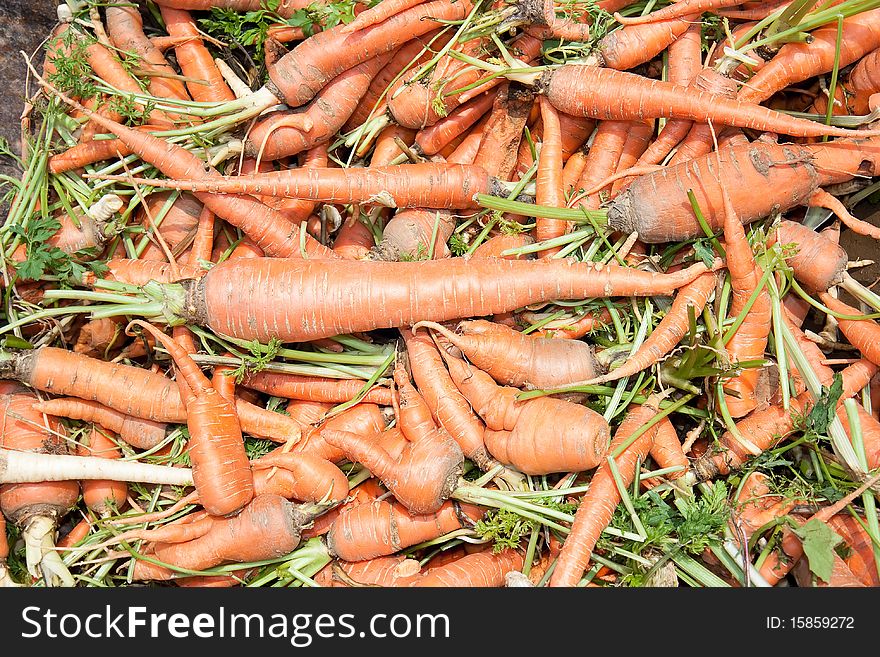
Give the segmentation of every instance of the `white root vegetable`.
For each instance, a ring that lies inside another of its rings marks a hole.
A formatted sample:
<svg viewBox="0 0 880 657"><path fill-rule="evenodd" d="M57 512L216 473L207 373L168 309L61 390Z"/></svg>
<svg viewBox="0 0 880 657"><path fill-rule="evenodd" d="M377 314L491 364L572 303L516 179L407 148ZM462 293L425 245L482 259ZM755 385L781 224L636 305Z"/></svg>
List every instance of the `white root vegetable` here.
<svg viewBox="0 0 880 657"><path fill-rule="evenodd" d="M106 480L186 486L192 486L192 470L187 468L179 468L93 457L86 457L67 455L56 455L0 449L0 484L76 480L87 480L102 479Z"/></svg>

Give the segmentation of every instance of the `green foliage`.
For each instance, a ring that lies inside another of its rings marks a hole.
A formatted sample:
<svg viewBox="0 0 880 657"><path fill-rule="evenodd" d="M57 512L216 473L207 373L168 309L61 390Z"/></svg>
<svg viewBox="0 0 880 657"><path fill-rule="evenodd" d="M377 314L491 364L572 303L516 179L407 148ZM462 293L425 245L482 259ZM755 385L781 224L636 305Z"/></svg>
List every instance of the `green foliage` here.
<svg viewBox="0 0 880 657"><path fill-rule="evenodd" d="M95 42L93 38L75 29L71 28L67 30L61 38L62 45L68 51L55 57L48 55L49 61L55 69L48 77L48 81L62 91L79 98L81 102L94 98L99 94L97 87L93 78L94 72L87 60L86 48Z"/></svg>
<svg viewBox="0 0 880 657"><path fill-rule="evenodd" d="M836 409L843 390L842 376L838 372L835 376L830 387L823 387L821 395L804 420L804 431L811 436L819 436L826 435L830 424L836 416Z"/></svg>
<svg viewBox="0 0 880 657"><path fill-rule="evenodd" d="M245 450L249 460L254 460L260 458L274 449L276 445L273 441L266 439L260 439L251 437L247 437L244 442Z"/></svg>
<svg viewBox="0 0 880 657"><path fill-rule="evenodd" d="M718 481L705 493L690 503L682 506L682 515L683 521L678 525L677 530L678 541L692 554L700 554L707 547L719 541L726 525L730 511L727 501L728 488L724 482Z"/></svg>
<svg viewBox="0 0 880 657"><path fill-rule="evenodd" d="M25 225L11 225L8 230L22 239L26 249L26 260L14 264L17 273L22 279L37 280L49 272L63 282L81 281L86 271L104 271L105 267L100 261L90 262L89 266L80 263L71 255L54 246L48 245L47 240L53 236L61 226L54 217L35 215ZM91 257L85 249L82 254Z"/></svg>
<svg viewBox="0 0 880 657"><path fill-rule="evenodd" d="M223 37L235 44L254 48L252 55L257 62L262 62L264 56L263 49L270 25L284 21L276 12L281 0L267 0L264 4L264 8L254 11L240 12L233 9L217 8L212 8L208 17L199 20L201 28L210 34Z"/></svg>
<svg viewBox="0 0 880 657"><path fill-rule="evenodd" d="M514 511L506 509L490 509L475 526L475 531L481 538L493 540L493 552L497 553L509 548L518 548L523 539L527 538L538 525L536 521L525 518ZM557 502L548 498L536 500L532 503L565 513L572 513L577 508L575 504Z"/></svg>
<svg viewBox="0 0 880 657"><path fill-rule="evenodd" d="M462 256L468 251L469 247L468 243L462 235L454 232L449 241L449 247L453 256Z"/></svg>
<svg viewBox="0 0 880 657"><path fill-rule="evenodd" d="M842 537L835 533L828 525L817 519L812 519L799 528L794 529L794 533L801 538L804 550L811 572L825 582L830 581L832 573L836 546L843 541Z"/></svg>
<svg viewBox="0 0 880 657"><path fill-rule="evenodd" d="M235 377L236 383L240 383L247 375L261 371L275 359L282 344L278 339L272 338L269 343L265 348L256 340L248 344L248 348L250 352L250 356L245 356L239 366L225 375Z"/></svg>

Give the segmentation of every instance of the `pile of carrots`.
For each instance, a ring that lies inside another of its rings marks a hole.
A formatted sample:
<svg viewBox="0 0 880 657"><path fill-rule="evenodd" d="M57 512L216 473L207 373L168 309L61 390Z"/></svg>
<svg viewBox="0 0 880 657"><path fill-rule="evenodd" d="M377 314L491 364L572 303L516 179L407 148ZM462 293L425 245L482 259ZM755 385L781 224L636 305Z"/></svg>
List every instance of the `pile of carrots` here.
<svg viewBox="0 0 880 657"><path fill-rule="evenodd" d="M880 586L880 297L857 272L874 261L848 255L840 238L880 239L880 227L863 217L880 192L880 3L873 0L598 0L157 0L143 3L66 0L40 54L24 55L31 74L19 147L1 146L23 175L1 181L7 189L0 340L0 586L426 586Z"/></svg>

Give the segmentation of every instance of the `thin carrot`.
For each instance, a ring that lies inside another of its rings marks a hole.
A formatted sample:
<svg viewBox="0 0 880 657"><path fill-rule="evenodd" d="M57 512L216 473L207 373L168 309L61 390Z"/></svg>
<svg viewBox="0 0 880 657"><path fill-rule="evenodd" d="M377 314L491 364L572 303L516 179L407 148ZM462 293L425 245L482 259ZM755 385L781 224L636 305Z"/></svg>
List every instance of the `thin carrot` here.
<svg viewBox="0 0 880 657"><path fill-rule="evenodd" d="M623 16L615 12L615 20L623 25L638 25L685 17L689 15L697 16L702 13L709 12L715 13L716 10L734 6L741 4L740 0L681 0L673 5L639 16Z"/></svg>
<svg viewBox="0 0 880 657"><path fill-rule="evenodd" d="M543 128L536 183L536 204L554 207L565 207L566 203L563 184L562 138L559 114L546 98L542 97L539 100ZM542 241L563 235L567 232L568 222L544 218L536 218L536 240ZM547 249L539 252L539 257L550 257L559 251L561 247L554 249Z"/></svg>
<svg viewBox="0 0 880 657"><path fill-rule="evenodd" d="M561 387L575 381L594 378L599 367L592 349L587 343L575 340L558 340L525 334L505 326L484 320L467 320L458 323L455 333L435 322L418 322L413 327L413 332L424 326L440 333L463 352L467 359L502 385L539 389Z"/></svg>
<svg viewBox="0 0 880 657"><path fill-rule="evenodd" d="M363 389L364 382L352 379L333 379L318 377L302 376L264 371L246 375L242 382L243 386L274 396L290 399L300 399L310 401L338 403L347 402L356 396ZM387 388L374 387L362 398L362 402L391 405L391 394Z"/></svg>
<svg viewBox="0 0 880 657"><path fill-rule="evenodd" d="M508 549L496 554L491 551L486 551L470 554L450 564L432 570L409 585L415 587L500 587L504 585L504 576L509 572L522 570L524 559L523 554L518 550Z"/></svg>
<svg viewBox="0 0 880 657"><path fill-rule="evenodd" d="M627 121L601 121L589 150L582 175L575 188L587 190L592 189L598 183L614 173L626 140L631 123ZM602 202L601 189L598 193L592 194L584 198L575 195L579 206L589 209L598 209Z"/></svg>
<svg viewBox="0 0 880 657"><path fill-rule="evenodd" d="M860 351L863 357L875 364L880 364L880 326L872 319L860 320L854 320L837 318L839 329L846 337L848 341ZM842 314L858 316L862 314L859 310L848 305L833 297L830 293L824 291L819 294L822 303L832 310Z"/></svg>
<svg viewBox="0 0 880 657"><path fill-rule="evenodd" d="M577 585L588 565L593 551L601 533L609 524L615 509L621 499L621 495L609 466L604 462L593 475L588 491L581 499L571 530L564 543L549 583L550 587L572 587ZM625 487L634 479L637 462L643 461L652 448L657 425L644 433L616 458L615 463ZM615 433L609 449L614 450L625 441L658 411L655 401L649 400L643 405L631 407Z"/></svg>
<svg viewBox="0 0 880 657"><path fill-rule="evenodd" d="M382 22L390 18L395 15L420 4L426 0L385 0L378 5L362 12L352 21L342 27L340 31L347 34L363 29Z"/></svg>
<svg viewBox="0 0 880 657"><path fill-rule="evenodd" d="M105 480L83 480L81 484L83 500L87 507L99 517L104 517L118 513L126 504L128 493L128 485L124 482ZM101 458L116 459L121 458L122 454L113 440L93 426L88 438L88 447L81 444L77 446L77 454L84 456L93 456Z"/></svg>
<svg viewBox="0 0 880 657"><path fill-rule="evenodd" d="M698 14L688 12L682 17L676 17L643 25L622 28L610 32L598 42L598 56L602 66L622 71L627 70L652 59L664 50L678 38L689 30L692 23L698 18ZM680 2L673 5L677 8Z"/></svg>
<svg viewBox="0 0 880 657"><path fill-rule="evenodd" d="M244 448L240 426L234 405L220 395L182 347L148 323L138 320L131 323L148 331L171 355L178 369L178 376L184 379L189 389L190 396L186 399L186 418L190 436L188 446L193 469L193 480L203 505L211 515L224 516L237 512L253 499L253 480Z"/></svg>

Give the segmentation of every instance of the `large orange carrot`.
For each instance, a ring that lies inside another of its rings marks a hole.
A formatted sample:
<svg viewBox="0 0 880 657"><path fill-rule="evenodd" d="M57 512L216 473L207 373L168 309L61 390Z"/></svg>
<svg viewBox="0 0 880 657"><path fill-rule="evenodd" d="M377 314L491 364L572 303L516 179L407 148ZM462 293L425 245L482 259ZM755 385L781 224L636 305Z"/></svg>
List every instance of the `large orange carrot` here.
<svg viewBox="0 0 880 657"><path fill-rule="evenodd" d="M397 261L407 258L418 260L429 258L434 259L449 257L450 253L447 243L456 227L456 217L448 210L439 210L405 209L397 212L384 227L381 241L376 247L371 257L378 260Z"/></svg>
<svg viewBox="0 0 880 657"><path fill-rule="evenodd" d="M677 479L687 474L689 467L689 461L687 456L684 452L676 430L669 418L665 416L655 427L653 445L648 453L660 469L678 466L679 470L665 475L668 479ZM660 480L645 480L646 485L653 485Z"/></svg>
<svg viewBox="0 0 880 657"><path fill-rule="evenodd" d="M428 156L438 153L467 131L487 114L494 103L495 94L491 92L486 92L459 106L447 116L431 125L419 130L415 137L414 143L419 153Z"/></svg>
<svg viewBox="0 0 880 657"><path fill-rule="evenodd" d="M470 362L491 376L500 384L514 387L555 388L596 376L599 367L591 348L587 343L575 340L559 340L524 334L506 326L483 320L466 320L459 323L454 333L438 323L430 322L419 322L413 326L413 330L426 327L438 332L462 351Z"/></svg>
<svg viewBox="0 0 880 657"><path fill-rule="evenodd" d="M349 333L410 325L419 320L437 321L507 312L541 301L616 296L668 295L707 271L702 263L666 275L611 265L577 262L567 259L517 260L490 258L481 260L457 258L412 262L349 261L343 269L328 260L250 258L221 263L196 281L163 287L164 293L180 301L187 320L229 336L265 342L274 337L286 342L299 342Z"/></svg>
<svg viewBox="0 0 880 657"><path fill-rule="evenodd" d="M482 139L474 159L474 164L493 174L497 179L505 181L511 179L516 165L519 146L523 130L534 102L534 92L529 88L513 82L503 84L496 94L492 109L482 134Z"/></svg>
<svg viewBox="0 0 880 657"><path fill-rule="evenodd" d="M400 555L382 557L356 562L334 561L330 563L312 578L320 585L326 587L360 587L367 586L390 587L400 587L407 586L419 576L420 566L418 560Z"/></svg>
<svg viewBox="0 0 880 657"><path fill-rule="evenodd" d="M194 79L185 86L193 100L201 102L223 102L235 100L235 96L217 67L211 54L205 46L194 20L188 11L161 6L160 11L169 35L182 40L174 47L177 61L184 76Z"/></svg>
<svg viewBox="0 0 880 657"><path fill-rule="evenodd" d="M524 562L523 554L518 550L508 549L496 554L490 551L482 551L467 555L454 562L432 570L409 585L413 587L500 587L504 585L504 577L508 572L521 570Z"/></svg>
<svg viewBox="0 0 880 657"><path fill-rule="evenodd" d="M434 539L463 527L470 526L482 516L482 511L477 507L447 501L434 513L422 515L412 514L401 503L383 500L352 507L341 512L331 526L326 539L330 553L346 561L360 561L393 554L421 542Z"/></svg>
<svg viewBox="0 0 880 657"><path fill-rule="evenodd" d="M73 398L56 398L36 403L33 409L49 415L94 423L116 434L127 443L139 449L150 449L156 446L165 438L167 431L166 424L130 416L96 402Z"/></svg>
<svg viewBox="0 0 880 657"><path fill-rule="evenodd" d="M224 516L237 512L254 498L253 479L244 448L240 425L234 404L224 398L213 387L186 351L172 339L148 323L135 319L133 324L147 330L171 355L178 370L178 376L185 380L188 390L180 389L181 394L190 393L185 401L187 426L189 430L188 449L193 471L193 481L203 506L211 515Z"/></svg>
<svg viewBox="0 0 880 657"><path fill-rule="evenodd" d="M789 43L782 46L777 54L741 88L737 99L754 103L761 102L782 89L820 74L830 72L834 66L838 44L836 21L810 32L810 43ZM871 9L843 19L842 35L839 44L839 67L847 66L880 46L880 9Z"/></svg>
<svg viewBox="0 0 880 657"><path fill-rule="evenodd" d="M57 522L76 504L79 494L79 484L75 481L51 481L53 482L0 484L0 510L4 516L23 530L23 537L32 547L27 554L27 569L33 577L43 577L47 586L74 586L73 579L54 549L54 539ZM46 418L32 408L37 395L16 383L3 380L0 384L0 419L3 429L0 433L0 447L19 451L49 454L65 454L68 450L64 437L58 433L62 426L53 418Z"/></svg>
<svg viewBox="0 0 880 657"><path fill-rule="evenodd" d="M844 249L821 234L799 223L783 219L776 227L775 236L777 243L781 245L794 244L798 250L785 261L791 267L796 278L810 291L824 291L842 282L847 272L848 255Z"/></svg>
<svg viewBox="0 0 880 657"><path fill-rule="evenodd" d="M298 107L312 99L332 79L344 71L376 55L392 51L408 41L441 26L441 20L462 20L473 7L468 0L452 3L445 0L436 0L418 5L398 14L381 23L350 34L344 34L342 25L321 32L303 41L269 69L270 82L266 86L278 99L284 99L289 106Z"/></svg>
<svg viewBox="0 0 880 657"><path fill-rule="evenodd" d="M714 273L707 272L689 284L680 289L673 301L672 306L658 325L635 353L629 355L624 364L606 374L579 383L595 384L618 380L627 376L631 376L656 363L676 346L689 330L688 309L692 307L695 314L699 316L715 289L717 280Z"/></svg>
<svg viewBox="0 0 880 657"><path fill-rule="evenodd" d="M208 532L194 540L178 544L157 544L152 555L160 561L191 570L202 570L228 562L248 562L274 558L290 553L299 545L302 529L311 522L316 513L310 508L300 508L279 495L260 495L252 500L238 515L228 518L215 518ZM171 580L175 574L169 569L141 560L135 564L133 578L140 580Z"/></svg>
<svg viewBox="0 0 880 657"><path fill-rule="evenodd" d="M357 434L324 428L322 435L327 442L343 450L347 457L364 465L388 487L398 501L413 513L427 514L436 512L457 486L464 459L461 450L449 434L442 430L438 430L416 442L409 443L398 458L394 459L382 446Z"/></svg>
<svg viewBox="0 0 880 657"><path fill-rule="evenodd" d="M603 417L588 407L553 397L541 397L517 402L518 389L498 386L489 375L457 358L443 352L452 379L487 426L484 441L489 452L503 464L509 465L526 474L543 474L589 470L598 466L607 451L610 438L608 424ZM545 420L549 417L555 418L551 424Z"/></svg>
<svg viewBox="0 0 880 657"><path fill-rule="evenodd" d="M610 68L623 71L644 63L654 58L688 30L693 22L698 18L698 14L688 11L674 17L635 27L625 27L610 32L599 41L598 52L601 64ZM673 6L677 7L682 3L678 2Z"/></svg>
<svg viewBox="0 0 880 657"><path fill-rule="evenodd" d="M749 102L727 99L659 80L647 79L632 73L585 65L567 65L549 72L537 82L538 87L560 111L576 116L618 120L629 120L653 118L682 118L717 125L727 125L801 137L838 136L844 137L855 136L855 131L816 123L805 119L797 119ZM880 133L870 130L861 132L867 137Z"/></svg>
<svg viewBox="0 0 880 657"><path fill-rule="evenodd" d="M549 583L550 587L572 587L577 585L587 567L593 550L602 532L610 522L614 511L621 499L617 484L607 463L603 463L593 475L588 491L581 499L571 530L564 543ZM652 448L656 425L636 439L615 461L624 486L628 486L635 476L636 464L646 458ZM616 432L610 447L611 452L622 444L658 411L653 402L649 401L642 405L630 408Z"/></svg>
<svg viewBox="0 0 880 657"><path fill-rule="evenodd" d="M131 416L159 422L179 422L185 419L186 413L175 382L161 375L137 367L94 359L62 349L53 347L43 347L8 355L3 365L3 376L17 379L38 390L64 396L72 396L96 402Z"/></svg>
<svg viewBox="0 0 880 657"><path fill-rule="evenodd" d="M290 474L290 482L284 492L280 491L275 483L270 484L274 491L288 499L295 499L302 502L335 503L344 501L349 493L348 480L339 468L329 461L304 453L283 452L276 450L250 462L257 475L264 469L277 467L279 470L268 479L274 479L283 471ZM268 485L265 481L262 486L265 493Z"/></svg>
<svg viewBox="0 0 880 657"><path fill-rule="evenodd" d="M723 184L721 184L724 204L724 232L727 268L730 276L731 292L731 302L729 316L737 318L744 311L754 291L761 283L763 270L758 266L742 225ZM725 345L731 365L740 361L761 360L766 347L771 324L772 310L769 292L763 286L737 329ZM749 368L724 382L724 400L732 417L736 418L743 417L757 407L756 389L758 382L759 368Z"/></svg>

